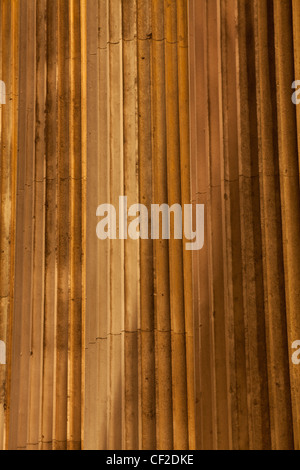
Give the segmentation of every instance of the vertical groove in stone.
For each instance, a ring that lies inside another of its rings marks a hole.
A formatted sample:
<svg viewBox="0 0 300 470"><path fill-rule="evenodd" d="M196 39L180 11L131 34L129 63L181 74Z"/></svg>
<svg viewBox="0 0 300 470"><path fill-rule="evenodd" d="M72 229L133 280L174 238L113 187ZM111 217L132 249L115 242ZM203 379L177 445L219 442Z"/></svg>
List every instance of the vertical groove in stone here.
<svg viewBox="0 0 300 470"><path fill-rule="evenodd" d="M258 149L258 127L256 103L257 89L255 70L255 40L253 23L255 14L252 2L240 2L239 7L239 22L241 26L239 40L239 98L238 111L240 135L239 140L240 183L240 192L242 240L242 256L244 308L246 336L246 348L248 387L248 400L249 442L250 448L270 448L270 431L269 402L267 380L266 343L264 301L264 286L262 256L262 241Z"/></svg>
<svg viewBox="0 0 300 470"><path fill-rule="evenodd" d="M300 42L300 4L299 0L293 0L293 34L294 56L294 66L295 72L294 79L299 81L300 71L300 50L299 46ZM300 167L300 108L298 105L296 110L297 116L297 124L298 146L298 153L299 169ZM300 170L299 172L299 180L300 178Z"/></svg>
<svg viewBox="0 0 300 470"><path fill-rule="evenodd" d="M57 279L56 236L56 210L57 188L56 172L57 158L57 117L58 109L56 73L58 46L57 1L47 2L46 9L46 62L45 66L46 78L45 140L46 159L45 164L45 180L46 184L45 195L45 244L44 302L43 358L42 416L41 441L41 449L48 450L52 449L53 427L54 394L55 348L54 340L55 322L55 313L57 302L57 295L56 291Z"/></svg>
<svg viewBox="0 0 300 470"><path fill-rule="evenodd" d="M33 278L32 295L33 299L32 310L32 323L31 350L29 377L30 382L29 387L29 410L30 410L28 422L28 449L34 450L39 448L39 442L41 433L42 417L42 396L41 392L42 388L44 316L39 313L43 312L44 298L45 244L45 197L46 193L45 168L45 118L46 96L46 70L44 65L46 58L46 30L44 26L46 17L46 1L37 3L36 18L36 32L37 36L36 59L36 98L35 173L34 177L35 191L33 204L34 216L34 227L33 240L34 246L33 267L34 271Z"/></svg>
<svg viewBox="0 0 300 470"><path fill-rule="evenodd" d="M103 241L100 245L95 235L95 221L96 209L98 205L110 202L109 187L110 182L109 137L109 102L110 98L109 87L109 31L108 0L89 2L87 13L87 106L88 111L87 116L87 178L86 221L87 242L86 249L86 281L87 285L86 300L86 323L85 402L90 404L85 406L84 442L87 449L93 448L106 449L107 445L108 430L107 417L109 351L108 346L108 327L110 307L110 240Z"/></svg>
<svg viewBox="0 0 300 470"><path fill-rule="evenodd" d="M190 92L191 130L191 143L192 197L194 203L204 204L206 208L205 213L205 243L203 249L199 252L193 252L193 263L194 301L193 305L194 313L195 357L196 401L197 405L196 410L197 448L208 450L213 448L213 418L212 407L213 395L212 344L212 324L210 310L210 300L208 262L208 233L209 171L207 154L208 144L208 113L207 38L208 25L207 20L207 2L194 0L191 4L190 17L190 41L189 46L190 52ZM191 22L193 21L194 29Z"/></svg>
<svg viewBox="0 0 300 470"><path fill-rule="evenodd" d="M169 263L168 240L154 240L154 281L155 303L155 363L156 385L156 417L157 449L173 449L173 421L172 386L171 339L170 301L169 270ZM166 93L164 64L165 60L164 41L165 28L164 15L164 3L159 0L152 0L152 124L153 134L152 141L153 163L153 203L161 205L168 203L167 182L167 158L166 135Z"/></svg>
<svg viewBox="0 0 300 470"><path fill-rule="evenodd" d="M224 352L226 348L224 305L224 278L223 213L223 204L224 182L222 162L223 155L222 146L221 122L222 104L222 90L219 80L221 69L221 31L220 24L221 20L220 1L207 1L207 22L208 30L207 45L208 103L208 143L209 201L207 207L209 213L208 220L208 236L209 254L208 269L210 280L210 311L212 326L212 340L213 382L213 417L215 426L214 441L217 449L227 448L229 439L228 432L228 406L227 383L227 371L224 365Z"/></svg>
<svg viewBox="0 0 300 470"><path fill-rule="evenodd" d="M140 292L141 298L140 302L141 316L140 324L141 332L141 408L141 445L143 449L150 449L156 446L155 386L154 314L153 277L153 240L140 240L140 261L141 277ZM150 223L152 196L152 186L153 182L152 171L151 119L151 58L152 28L151 5L150 0L138 1L137 5L138 23L137 33L138 37L138 102L139 122L138 126L139 136L139 202L147 207Z"/></svg>
<svg viewBox="0 0 300 470"><path fill-rule="evenodd" d="M256 19L256 34L258 49L256 62L257 68L257 81L259 140L259 162L261 205L263 257L265 296L266 322L268 360L271 436L273 449L288 449L293 446L289 367L285 300L281 218L280 205L280 194L275 188L279 186L278 145L276 137L277 128L276 105L274 101L274 95L268 84L275 83L275 65L273 57L275 56L273 22L273 9L268 8L268 2L257 2L255 3ZM273 61L269 64L269 58Z"/></svg>
<svg viewBox="0 0 300 470"><path fill-rule="evenodd" d="M15 387L11 390L12 398L11 405L9 446L18 449L25 449L28 443L27 439L29 406L29 379L30 361L32 353L31 349L32 329L32 304L33 260L32 256L34 235L34 212L33 208L35 192L35 137L35 95L36 87L35 48L35 26L36 2L20 2L20 26L19 35L24 39L20 45L19 79L19 107L18 154L17 199L16 252L14 290L19 292L15 298L13 319L12 354L12 371L11 380ZM31 62L31 67L26 66ZM21 122L27 124L21 126Z"/></svg>
<svg viewBox="0 0 300 470"><path fill-rule="evenodd" d="M82 184L81 189L82 203L79 209L81 213L81 244L80 249L82 265L81 279L82 283L81 287L81 330L79 333L81 337L81 356L79 359L81 362L80 378L81 382L79 385L81 390L81 396L77 398L80 400L80 425L81 423L80 437L81 443L79 448L84 449L85 405L85 387L86 389L85 377L86 327L86 302L87 288L86 269L87 265L86 252L84 248L87 244L87 217L86 213L87 197L87 108L87 0L80 0L80 26L81 42L80 46L81 54L81 139L81 176Z"/></svg>
<svg viewBox="0 0 300 470"><path fill-rule="evenodd" d="M16 192L17 150L18 115L17 107L18 87L18 52L19 2L15 0L11 2L7 1L1 3L0 12L0 22L1 26L0 45L1 50L0 59L0 78L5 83L6 91L6 105L0 105L0 137L1 141L0 148L0 214L1 218L0 249L0 340L6 344L6 365L0 365L0 449L6 449L9 433L9 414L11 399L10 389L11 363L11 352L9 346L11 342L13 302L14 298L13 271L15 254Z"/></svg>
<svg viewBox="0 0 300 470"><path fill-rule="evenodd" d="M82 341L82 216L81 212L82 198L82 183L81 136L81 65L81 19L80 2L71 0L69 4L70 32L70 113L69 117L70 125L70 229L70 292L69 302L68 349L69 353L68 366L69 373L68 382L68 446L69 450L79 450L81 446L81 363Z"/></svg>
<svg viewBox="0 0 300 470"><path fill-rule="evenodd" d="M240 161L239 148L239 142L236 138L238 131L238 106L237 101L238 77L232 73L237 59L236 24L236 18L238 5L236 1L227 0L221 3L221 16L228 20L222 22L222 80L222 90L223 147L222 151L223 157L223 182L224 188L223 209L224 239L225 264L227 268L225 272L225 308L226 328L228 332L226 336L228 380L229 394L229 441L234 449L243 448L248 448L249 444L247 406L247 385L245 339L245 328L243 304L248 304L244 299L247 295L247 284L243 283L242 272L243 268L242 256L246 256L245 249L245 238L252 235L246 223L241 206L243 202L239 199L248 197L249 189L245 187L245 183L239 175L243 175L245 163ZM253 267L252 252L247 253L249 266ZM240 184L244 191L239 194ZM228 367L232 363L235 367Z"/></svg>
<svg viewBox="0 0 300 470"><path fill-rule="evenodd" d="M94 413L89 413L85 405L84 412L84 435L83 439L87 444L86 449L98 446L102 448L104 438L106 444L106 430L102 423L99 411L104 396L106 399L106 373L103 379L101 394L98 385L99 356L97 352L97 347L105 349L106 341L101 340L98 323L99 307L99 299L98 292L104 287L105 295L105 274L102 284L99 278L99 265L101 261L98 252L96 234L88 229L94 218L97 205L101 201L98 194L100 186L99 181L100 172L98 166L99 162L98 155L99 151L98 132L100 132L99 117L99 109L105 109L103 102L99 107L98 67L100 51L99 44L100 36L98 32L99 24L99 8L98 1L89 1L89 7L86 12L86 26L87 36L86 49L90 52L87 56L86 71L86 105L89 109L87 116L86 152L88 156L86 168L86 178L88 183L86 189L86 203L82 210L86 215L86 249L85 253L86 261L86 273L85 277L86 289L85 307L86 311L85 334L85 360L84 367L85 371L84 378L85 388L84 401L91 404ZM106 366L106 355L102 354L102 360ZM90 369L96 370L94 374L89 373ZM95 191L90 191L89 187L94 187ZM91 310L97 313L90 316ZM106 175L102 174L104 184ZM88 277L92 280L88 283ZM105 430L100 432L101 427ZM102 161L106 161L103 156ZM98 285L102 286L97 289Z"/></svg>
<svg viewBox="0 0 300 470"><path fill-rule="evenodd" d="M57 305L55 311L55 327L54 336L55 358L54 384L55 388L54 397L54 415L53 444L55 450L67 450L68 380L68 354L69 292L70 286L69 281L70 259L69 227L71 202L70 197L70 153L71 147L69 122L70 90L69 86L70 76L70 38L69 1L64 0L57 3L58 13L58 41L57 72L58 90L57 145L57 167L53 169L57 178L57 193L56 200L57 208L56 212L57 234L56 244L57 248Z"/></svg>
<svg viewBox="0 0 300 470"><path fill-rule="evenodd" d="M180 149L181 196L181 204L183 209L186 204L191 204L190 163L190 157L189 138L190 134L189 119L189 85L188 62L188 4L187 0L177 0L177 30L178 52L178 90ZM184 237L183 242L183 275L185 319L186 355L187 406L188 424L189 449L195 449L196 444L195 439L195 412L194 349L194 332L192 298L192 256L190 251L186 250L185 244L187 241Z"/></svg>
<svg viewBox="0 0 300 470"><path fill-rule="evenodd" d="M124 368L125 379L124 416L124 448L130 450L139 449L139 382L138 335L140 312L139 284L140 280L139 259L140 244L138 240L126 239L125 244L125 331L124 357L125 361ZM137 2L135 1L123 2L122 6L123 46L123 69L124 119L124 193L127 197L128 207L136 204L139 199L138 163L138 117L137 108L138 104L137 81Z"/></svg>
<svg viewBox="0 0 300 470"><path fill-rule="evenodd" d="M182 240L176 240L172 234L169 243L170 296L172 356L172 385L173 407L173 423L174 449L188 448L187 390L185 335L184 285L183 280L183 259ZM167 163L168 203L170 207L176 204L180 204L181 198L180 148L179 119L178 77L177 22L177 2L164 0L165 28L165 58L166 102L166 129ZM171 220L171 235L175 224Z"/></svg>
<svg viewBox="0 0 300 470"><path fill-rule="evenodd" d="M285 0L281 2L274 0L274 21L276 56L276 81L278 108L277 107L278 125L279 163L283 235L283 244L285 279L288 337L290 346L300 335L300 319L299 315L300 293L300 202L299 179L299 167L297 141L296 111L291 99L289 86L294 80L292 21L292 7L291 2ZM299 408L300 378L297 366L291 363L290 368L292 402L293 412L294 441L296 450L300 450L300 412Z"/></svg>
<svg viewBox="0 0 300 470"><path fill-rule="evenodd" d="M111 301L109 328L109 348L110 362L109 367L108 438L108 449L122 448L123 444L124 404L124 241L112 240L110 249L111 265L110 277L111 287L110 293ZM122 0L111 0L109 4L109 45L110 75L109 79L110 87L110 203L117 209L119 205L119 197L124 195L123 113L123 52L122 29ZM117 216L117 234L120 228L119 221Z"/></svg>

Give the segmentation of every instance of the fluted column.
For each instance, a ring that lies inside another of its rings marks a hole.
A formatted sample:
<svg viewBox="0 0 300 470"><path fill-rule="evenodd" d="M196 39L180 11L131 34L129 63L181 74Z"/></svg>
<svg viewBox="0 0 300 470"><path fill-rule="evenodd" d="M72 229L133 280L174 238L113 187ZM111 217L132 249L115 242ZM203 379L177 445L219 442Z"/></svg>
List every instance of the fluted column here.
<svg viewBox="0 0 300 470"><path fill-rule="evenodd" d="M90 449L97 443L102 448L191 448L195 447L194 399L193 325L191 295L191 255L184 250L183 241L145 240L94 240L96 205L110 202L119 210L118 197L124 195L128 197L128 207L135 203L143 203L148 209L150 229L152 203L190 203L188 93L187 1L120 1L91 2L92 11L88 12L87 42L88 124L87 181L87 281L87 292L86 381L85 446ZM92 260L93 252L98 261Z"/></svg>
<svg viewBox="0 0 300 470"><path fill-rule="evenodd" d="M83 189L81 139L81 25L82 6L81 2L60 1L12 2L18 9L18 20L19 35L12 29L15 38L22 37L19 52L19 89L12 99L18 109L18 141L13 148L18 151L17 162L18 172L16 194L16 242L13 284L14 308L11 318L12 332L8 347L12 354L9 364L12 373L9 378L10 404L8 412L9 432L7 447L14 449L73 449L81 447L81 423L82 301L82 253L83 247L82 214L82 193Z"/></svg>
<svg viewBox="0 0 300 470"><path fill-rule="evenodd" d="M198 448L233 449L290 449L299 447L299 370L292 360L292 344L299 336L299 255L300 251L299 176L299 143L298 110L292 101L292 84L297 78L299 59L298 25L300 4L296 1L204 0L190 3L191 150L193 199L206 204L206 247L193 258L195 334L195 349L200 367L196 369L196 414L197 444Z"/></svg>

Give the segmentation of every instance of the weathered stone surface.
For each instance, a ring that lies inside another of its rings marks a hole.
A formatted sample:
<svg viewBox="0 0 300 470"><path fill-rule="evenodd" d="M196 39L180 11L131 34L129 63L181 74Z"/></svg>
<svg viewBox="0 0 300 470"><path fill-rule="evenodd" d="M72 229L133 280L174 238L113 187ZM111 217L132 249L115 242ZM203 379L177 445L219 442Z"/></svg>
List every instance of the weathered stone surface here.
<svg viewBox="0 0 300 470"><path fill-rule="evenodd" d="M291 358L300 335L300 205L299 175L300 109L292 103L292 83L300 77L300 0L2 0L0 4L0 82L5 84L5 101L0 110L0 342L6 346L6 364L0 364L0 449L300 449L300 366ZM108 203L118 206L119 197L125 195L131 204L205 204L205 248L192 254L184 249L184 240L97 240L97 206Z"/></svg>

